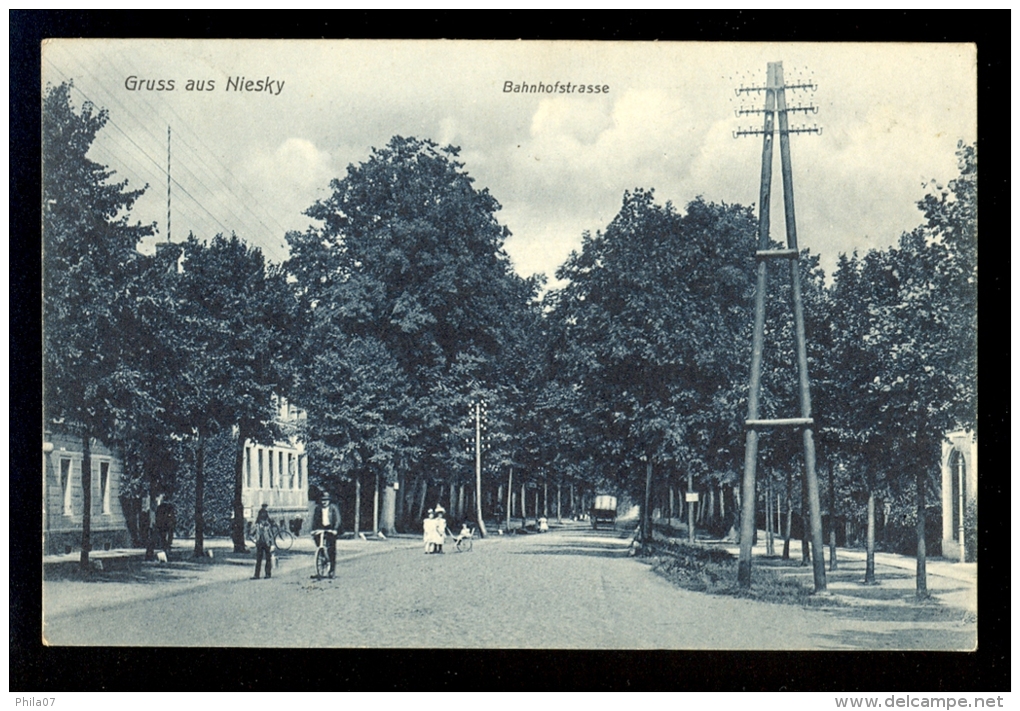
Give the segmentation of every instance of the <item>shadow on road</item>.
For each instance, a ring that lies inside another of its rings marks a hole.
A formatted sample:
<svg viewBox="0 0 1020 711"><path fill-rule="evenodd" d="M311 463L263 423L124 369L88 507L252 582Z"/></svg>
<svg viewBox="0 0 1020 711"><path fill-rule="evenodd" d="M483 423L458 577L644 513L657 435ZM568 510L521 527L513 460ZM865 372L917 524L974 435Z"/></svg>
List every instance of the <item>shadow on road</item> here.
<svg viewBox="0 0 1020 711"><path fill-rule="evenodd" d="M221 553L217 558L194 558L191 553L174 551L169 563L144 561L140 555L120 558L102 558L102 569L93 569L86 575L82 574L77 563L46 564L43 579L49 582L66 581L84 582L92 584L115 583L127 583L151 585L188 580L196 580L205 572L214 567L229 566L253 566L254 559L251 553ZM280 556L284 559L289 556Z"/></svg>
<svg viewBox="0 0 1020 711"><path fill-rule="evenodd" d="M512 551L511 555L534 555L538 556L549 555L584 556L589 556L613 558L624 558L628 557L628 550L617 547L599 547L563 546L561 547L545 547L540 549Z"/></svg>
<svg viewBox="0 0 1020 711"><path fill-rule="evenodd" d="M941 649L951 651L962 651L976 648L976 636L973 632L963 631L947 631L942 628L918 628L914 629L899 629L887 632L844 630L837 634L818 634L819 639L828 641L830 646L878 651L885 650Z"/></svg>

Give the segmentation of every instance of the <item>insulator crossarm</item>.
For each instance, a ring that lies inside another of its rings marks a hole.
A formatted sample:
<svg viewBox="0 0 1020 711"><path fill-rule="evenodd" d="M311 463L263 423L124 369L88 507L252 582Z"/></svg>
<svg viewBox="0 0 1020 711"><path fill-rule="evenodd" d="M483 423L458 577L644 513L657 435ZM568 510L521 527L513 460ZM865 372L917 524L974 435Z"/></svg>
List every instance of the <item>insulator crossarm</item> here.
<svg viewBox="0 0 1020 711"><path fill-rule="evenodd" d="M745 421L745 426L749 428L769 427L778 426L791 426L795 427L802 426L810 426L814 424L813 418L781 418L779 419L749 419Z"/></svg>
<svg viewBox="0 0 1020 711"><path fill-rule="evenodd" d="M798 258L798 249L774 249L772 250L757 250L755 253L756 258L760 259L775 258Z"/></svg>

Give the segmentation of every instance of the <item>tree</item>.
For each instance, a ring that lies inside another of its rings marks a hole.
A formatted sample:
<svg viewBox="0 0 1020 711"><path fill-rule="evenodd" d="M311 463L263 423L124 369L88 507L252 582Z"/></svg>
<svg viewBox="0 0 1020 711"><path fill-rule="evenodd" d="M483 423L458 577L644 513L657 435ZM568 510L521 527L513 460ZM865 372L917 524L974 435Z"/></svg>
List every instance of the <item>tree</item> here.
<svg viewBox="0 0 1020 711"><path fill-rule="evenodd" d="M726 421L736 400L732 395L737 371L744 368L746 346L740 337L747 327L754 220L746 208L692 201L682 216L670 204L656 205L651 191L625 193L621 210L603 233L585 234L581 252L574 252L556 275L571 282L551 299L560 334L561 351L557 354L556 377L577 384L585 404L584 431L590 442L600 442L602 450L589 456L606 462L612 472L632 472L616 479L622 489L646 502L642 509L642 532L650 539L653 464L672 462L705 470L707 461L718 462L719 450L709 444L733 423Z"/></svg>
<svg viewBox="0 0 1020 711"><path fill-rule="evenodd" d="M846 424L842 439L865 449L860 454L868 473L869 508L873 508L876 471L887 471L888 486L916 495L917 557L917 596L927 597L925 561L926 488L935 477L943 436L952 429L975 426L976 304L976 157L972 146L959 145L960 175L935 194L930 194L918 203L927 221L901 237L897 246L884 251L872 250L862 258L843 258L836 274L834 310L843 322L834 351L840 391L852 399L854 407L845 409ZM869 515L869 532L874 529Z"/></svg>
<svg viewBox="0 0 1020 711"><path fill-rule="evenodd" d="M108 120L108 113L86 101L76 113L71 101L71 83L48 87L43 100L43 243L44 399L46 420L58 420L81 436L83 451L81 479L83 494L81 568L88 572L91 541L92 477L91 440L113 442L133 399L145 392L144 383L130 361L121 357L132 332L132 292L127 288L138 265L136 246L141 238L153 233L153 226L130 222L130 209L145 189L127 190L127 181L113 182L114 171L87 158L91 145Z"/></svg>
<svg viewBox="0 0 1020 711"><path fill-rule="evenodd" d="M168 374L170 381L167 391L176 399L166 407L176 414L174 429L195 442L196 504L196 556L203 553L204 446L207 439L221 431L237 428L233 473L234 486L232 539L236 551L244 551L244 515L241 497L245 446L248 439L270 443L279 436L277 398L289 396L292 382L290 366L297 343L297 302L282 267L266 263L260 251L235 236L216 235L207 245L191 235L182 248L183 267L176 286L180 306L177 329L168 333L182 362L178 371Z"/></svg>
<svg viewBox="0 0 1020 711"><path fill-rule="evenodd" d="M379 461L404 461L405 469L419 471L424 486L436 471L446 481L460 464L457 445L450 436L451 429L466 410L473 390L490 390L497 380L497 362L512 335L503 325L522 304L529 285L514 273L502 245L509 232L495 220L500 204L485 190L475 190L454 146L442 148L430 141L397 136L362 164L349 166L345 177L331 182L332 195L314 205L305 213L320 223L304 232L287 234L292 254L287 266L305 308L340 341L379 353L386 367L377 374L404 388L412 406L356 409L351 402L333 401L338 420L353 426L370 413L387 413L384 425L399 436L376 440L372 456ZM396 471L388 467L383 512L394 512ZM330 380L327 387L351 389L354 385L348 380ZM353 370L338 366L329 377L346 379ZM351 429L352 436L364 436L371 430L366 422ZM393 514L384 515L384 531L394 527ZM388 385L379 379L369 389L380 393Z"/></svg>

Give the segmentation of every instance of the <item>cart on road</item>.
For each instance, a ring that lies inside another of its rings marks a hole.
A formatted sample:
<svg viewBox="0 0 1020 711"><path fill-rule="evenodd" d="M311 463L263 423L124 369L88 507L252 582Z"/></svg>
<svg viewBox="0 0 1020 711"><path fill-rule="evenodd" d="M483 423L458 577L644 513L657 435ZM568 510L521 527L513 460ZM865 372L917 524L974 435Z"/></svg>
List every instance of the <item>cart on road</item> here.
<svg viewBox="0 0 1020 711"><path fill-rule="evenodd" d="M617 497L608 495L601 495L596 496L591 510L590 517L593 529L597 530L600 524L607 525L610 527L615 527L617 515Z"/></svg>

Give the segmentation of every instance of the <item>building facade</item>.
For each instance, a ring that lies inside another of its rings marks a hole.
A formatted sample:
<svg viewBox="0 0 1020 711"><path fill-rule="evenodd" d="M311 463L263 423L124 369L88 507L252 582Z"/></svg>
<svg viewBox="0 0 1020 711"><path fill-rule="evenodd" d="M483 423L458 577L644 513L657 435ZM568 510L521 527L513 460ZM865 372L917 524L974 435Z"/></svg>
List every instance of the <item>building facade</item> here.
<svg viewBox="0 0 1020 711"><path fill-rule="evenodd" d="M43 452L43 554L60 554L80 551L84 509L84 490L82 484L83 455L81 438L59 433L45 433ZM94 439L91 444L92 493L91 510L91 544L93 551L130 546L130 538L120 500L120 486L124 471L123 462L116 452Z"/></svg>
<svg viewBox="0 0 1020 711"><path fill-rule="evenodd" d="M961 561L974 560L977 550L972 550L976 536L977 474L977 449L976 436L969 431L957 431L948 434L942 446L941 472L942 476L942 549L944 557L957 559ZM972 541L968 547L968 540Z"/></svg>
<svg viewBox="0 0 1020 711"><path fill-rule="evenodd" d="M263 504L267 504L271 519L284 522L289 526L296 519L306 520L308 509L308 460L303 443L293 436L286 440L280 440L269 446L248 441L245 446L242 492L245 521L252 522ZM283 423L295 423L308 417L305 411L293 406L281 397L278 401L278 418Z"/></svg>

